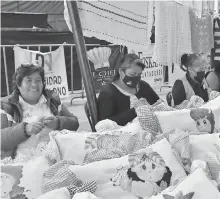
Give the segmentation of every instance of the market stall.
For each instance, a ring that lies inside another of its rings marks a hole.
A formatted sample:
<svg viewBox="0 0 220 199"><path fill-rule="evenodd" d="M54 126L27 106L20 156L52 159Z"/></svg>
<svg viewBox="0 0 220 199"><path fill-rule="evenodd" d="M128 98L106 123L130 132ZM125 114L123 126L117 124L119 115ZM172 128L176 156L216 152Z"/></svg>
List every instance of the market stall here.
<svg viewBox="0 0 220 199"><path fill-rule="evenodd" d="M179 199L183 198L190 199L220 199L220 92L212 91L209 95L209 99L206 103L201 97L194 95L189 99L176 106L170 107L162 99L153 104L149 104L134 108L138 116L131 123L123 127L110 120L103 120L96 124L96 132L79 132L64 130L52 131L48 134L33 136L27 148L18 148L14 158L8 157L2 160L1 170L3 194L4 198L50 199L54 198L79 199L85 198L106 199L116 198L121 199ZM164 65L168 67L169 78L175 78L175 69L178 64L181 53L192 53L196 50L205 53L210 52L214 45L213 33L208 28L205 35L206 41L203 37L197 42L191 39L193 35L201 35L196 30L192 32L192 22L196 23L203 30L210 26L213 19L208 13L205 18L197 18L202 15L199 8L200 4L192 10L190 5L180 4L173 2L155 2L155 45L152 52L153 61L145 59L149 68L145 69L159 68ZM150 19L143 15L146 6L153 20L154 7L148 7L150 2L141 3L135 7L133 2L123 7L116 3L94 2L73 2L67 1L66 8L70 14L67 20L72 31L77 45L77 53L82 74L84 79L89 107L93 122L97 121L94 86L88 59L93 60L91 53L88 57L82 33L91 34L93 26L84 31L92 13L96 15L95 9L101 10L109 15L102 18L112 20L111 15L116 15L127 20L140 24L140 19ZM151 42L149 37L145 37L147 28L143 28L138 37L131 35L127 28L125 36L116 38L117 42L125 40L127 48L138 51L145 46L142 42ZM106 66L106 59L102 63L94 64L94 68L98 65ZM97 37L107 29L103 28L101 33L94 30ZM109 35L105 35L106 41L109 36L112 38L109 31ZM135 45L129 43L135 38ZM127 13L126 18L121 12ZM114 44L115 38L110 41ZM190 32L184 33L188 28ZM94 7L90 10L87 6ZM187 16L183 19L179 16ZM175 15L175 19L169 20ZM206 26L202 23L204 19ZM109 28L107 21L105 25Z"/></svg>

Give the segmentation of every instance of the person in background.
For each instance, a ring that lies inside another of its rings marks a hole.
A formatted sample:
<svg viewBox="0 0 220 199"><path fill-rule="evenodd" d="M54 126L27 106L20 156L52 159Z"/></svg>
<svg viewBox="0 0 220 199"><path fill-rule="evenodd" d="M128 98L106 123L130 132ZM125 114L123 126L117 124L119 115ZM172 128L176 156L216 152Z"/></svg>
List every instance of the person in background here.
<svg viewBox="0 0 220 199"><path fill-rule="evenodd" d="M214 70L209 71L206 75L206 81L210 89L216 91L220 92L220 61L218 61L214 60Z"/></svg>
<svg viewBox="0 0 220 199"><path fill-rule="evenodd" d="M116 71L116 73L111 82L103 88L98 98L97 104L98 110L98 120L100 121L105 119L109 119L116 122L119 125L123 126L132 121L136 117L137 117L135 109L140 106L145 105L149 103L151 105L155 103L159 98L155 91L151 87L149 84L141 80L141 74L145 67L143 63L136 54L128 54L123 57L120 63L119 67Z"/></svg>
<svg viewBox="0 0 220 199"><path fill-rule="evenodd" d="M9 96L5 97L1 99L1 158L9 156L13 157L14 154L18 145L27 140L33 135L40 133L45 127L47 127L53 130L59 130L66 129L74 131L78 129L79 125L77 117L68 111L66 107L62 104L58 95L52 91L45 89L44 80L44 72L43 68L32 64L22 64L16 71L13 77L14 85L14 89L13 93Z"/></svg>
<svg viewBox="0 0 220 199"><path fill-rule="evenodd" d="M36 54L36 64L43 68L44 68L44 64L45 66L44 61L44 55L40 54ZM45 68L44 71L45 73Z"/></svg>
<svg viewBox="0 0 220 199"><path fill-rule="evenodd" d="M186 73L182 79L180 79L176 80L172 89L172 96L174 104L174 105L178 105L182 103L185 100L190 100L190 98L194 95L196 95L200 97L206 102L210 99L209 98L208 88L204 86L205 71L207 66L207 62L203 55L197 54L184 54L181 58L181 69L186 72Z"/></svg>

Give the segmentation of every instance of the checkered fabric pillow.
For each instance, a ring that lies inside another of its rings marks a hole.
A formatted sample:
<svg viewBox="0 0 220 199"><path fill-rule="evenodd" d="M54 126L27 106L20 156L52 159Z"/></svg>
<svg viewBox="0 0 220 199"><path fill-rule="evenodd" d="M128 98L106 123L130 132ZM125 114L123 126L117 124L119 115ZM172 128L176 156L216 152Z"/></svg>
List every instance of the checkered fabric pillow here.
<svg viewBox="0 0 220 199"><path fill-rule="evenodd" d="M43 175L43 183L42 185L44 193L60 188L64 187L73 186L79 187L83 185L83 182L77 178L75 174L69 169L69 165L74 165L74 163L73 161L69 161L63 160L51 166Z"/></svg>
<svg viewBox="0 0 220 199"><path fill-rule="evenodd" d="M184 100L181 104L174 107L174 108L179 110L183 109L196 108L200 107L204 104L204 100L198 96L193 96L189 99L191 100Z"/></svg>
<svg viewBox="0 0 220 199"><path fill-rule="evenodd" d="M136 111L138 119L139 122L142 129L143 130L151 133L152 134L152 138L155 139L158 134L162 134L163 133L158 119L154 112L147 106L141 106L137 108Z"/></svg>
<svg viewBox="0 0 220 199"><path fill-rule="evenodd" d="M211 91L209 98L209 101L213 100L218 97L220 96L220 92L215 91Z"/></svg>
<svg viewBox="0 0 220 199"><path fill-rule="evenodd" d="M106 146L102 146L101 148L97 148L97 149L91 152L89 152L85 155L84 162L82 163L87 164L96 161L98 161L107 159L118 158L133 152L141 148L142 146L140 143L140 139L139 134L132 135L131 133L127 132L122 132L118 131L118 136L114 138L115 137L106 137L107 140L108 138L110 143L113 142L116 144L115 147L111 146L112 147ZM102 134L98 137L103 137L107 136L107 134ZM108 143L108 142L109 141L105 142Z"/></svg>
<svg viewBox="0 0 220 199"><path fill-rule="evenodd" d="M189 101L188 100L184 100L182 103L174 107L174 108L178 110L185 109L188 107L189 103Z"/></svg>
<svg viewBox="0 0 220 199"><path fill-rule="evenodd" d="M188 159L190 158L190 151L189 147L190 149L189 142L189 133L184 131L178 130L176 129L175 133L172 134L172 140L169 139L170 143L173 149L174 147L179 153L181 157L181 158Z"/></svg>
<svg viewBox="0 0 220 199"><path fill-rule="evenodd" d="M189 137L189 133L181 130L179 129L173 129L173 130L166 132L162 134L157 135L156 138L151 144L154 144L159 141L165 138L168 140L171 145L171 146L176 157L179 163L184 167L187 172L189 172L190 168L190 165L186 164L185 165L183 160L189 160L190 158L190 154ZM172 139L171 137L172 135ZM190 164L190 160L189 163Z"/></svg>
<svg viewBox="0 0 220 199"><path fill-rule="evenodd" d="M7 164L13 164L14 162L14 160L10 157L12 156L8 157L3 158L5 159L0 160L0 164L4 165Z"/></svg>
<svg viewBox="0 0 220 199"><path fill-rule="evenodd" d="M175 111L176 109L172 107L171 107L168 105L162 100L158 100L156 103L151 106L154 112L159 111L157 112L162 111Z"/></svg>
<svg viewBox="0 0 220 199"><path fill-rule="evenodd" d="M70 194L71 198L77 193L85 192L89 192L94 193L97 189L97 183L94 181L91 181L83 183L80 187L76 187L75 185L71 185L67 187L68 190Z"/></svg>
<svg viewBox="0 0 220 199"><path fill-rule="evenodd" d="M195 95L191 97L190 100L191 104L196 108L197 108L201 106L204 104L204 100L200 97Z"/></svg>
<svg viewBox="0 0 220 199"><path fill-rule="evenodd" d="M158 104L157 106L153 107L153 111L155 112L158 111L156 112L165 111L176 111L176 109L169 106L164 103L160 103L162 104Z"/></svg>
<svg viewBox="0 0 220 199"><path fill-rule="evenodd" d="M84 160L84 162L82 163L86 164L97 161L105 160L110 159L123 157L121 156L125 155L121 149L121 151L117 150L100 149L98 150L98 149L91 152L86 154Z"/></svg>
<svg viewBox="0 0 220 199"><path fill-rule="evenodd" d="M220 162L219 162L217 157L215 153L210 152L209 151L206 155L205 159L209 168L211 175L212 180L214 180L218 183L218 187L220 191L220 184L219 180L220 174Z"/></svg>

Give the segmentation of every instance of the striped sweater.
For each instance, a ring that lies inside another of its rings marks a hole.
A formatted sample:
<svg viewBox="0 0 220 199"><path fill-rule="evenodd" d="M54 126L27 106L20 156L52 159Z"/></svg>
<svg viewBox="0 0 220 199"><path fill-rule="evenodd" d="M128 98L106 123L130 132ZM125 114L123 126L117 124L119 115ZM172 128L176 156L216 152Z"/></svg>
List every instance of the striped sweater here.
<svg viewBox="0 0 220 199"><path fill-rule="evenodd" d="M17 92L13 92L12 95L6 97L1 99L1 110L0 108L1 114L1 159L9 156L13 156L16 150L17 146L29 138L25 134L25 122L23 122L23 109L19 101L19 96ZM53 115L57 117L60 121L60 126L58 130L66 129L71 130L77 130L79 126L78 120L76 116L69 112L67 108L62 104L61 104L59 96L53 92L46 89L43 94L47 100L47 104L51 111Z"/></svg>

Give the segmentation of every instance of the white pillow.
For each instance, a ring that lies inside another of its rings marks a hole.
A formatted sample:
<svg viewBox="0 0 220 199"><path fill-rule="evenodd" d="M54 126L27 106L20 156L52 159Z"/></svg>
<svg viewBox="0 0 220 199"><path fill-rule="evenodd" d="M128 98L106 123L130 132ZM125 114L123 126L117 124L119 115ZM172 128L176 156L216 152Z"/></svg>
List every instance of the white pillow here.
<svg viewBox="0 0 220 199"><path fill-rule="evenodd" d="M66 187L62 187L64 188L56 189L54 190L46 193L37 198L38 199L71 199L70 193L69 192L67 188Z"/></svg>
<svg viewBox="0 0 220 199"><path fill-rule="evenodd" d="M180 191L184 192L183 193L183 195L187 194L191 192L194 192L192 199L219 199L220 197L219 191L218 190L207 177L203 170L202 169L198 169L188 176L173 190L170 188L164 191L160 194L156 196L153 196L149 199L164 199L163 194L167 194L173 196L174 196Z"/></svg>
<svg viewBox="0 0 220 199"><path fill-rule="evenodd" d="M124 167L129 165L128 160L128 156L124 156L124 157L106 160L95 162L81 166L82 165L72 165L68 168L80 179L84 181L85 180L89 180L87 181L93 180L97 182L98 188L95 194L97 196L106 199L110 199L115 198L119 199L128 198L136 198L133 194L123 190L120 186L113 186L113 183L109 180L116 174L117 168L122 166ZM164 159L165 163L170 169L172 173L172 177L171 181L174 182L175 180L185 178L186 174L184 170L177 160L175 155L173 153L171 146L167 140L163 139L150 147L146 148L145 151L150 149L150 148L159 153L162 158ZM140 150L143 151L145 150Z"/></svg>
<svg viewBox="0 0 220 199"><path fill-rule="evenodd" d="M126 132L136 133L140 131L141 131L141 127L138 120L137 121L130 123L124 127L120 128L121 131Z"/></svg>
<svg viewBox="0 0 220 199"><path fill-rule="evenodd" d="M163 132L167 132L172 130L175 129L180 129L185 131L198 132L198 131L196 127L196 122L191 118L189 109L182 109L184 110L173 111L155 112L155 113L157 116L161 126ZM220 105L219 107L220 101L220 97L216 98L216 99L209 102L205 105L199 108L204 108L211 109L214 115L215 121L215 128L220 130ZM181 122L180 120L181 117Z"/></svg>
<svg viewBox="0 0 220 199"><path fill-rule="evenodd" d="M44 157L42 156L29 161L26 163L22 165L17 164L9 165L2 165L1 167L2 187L1 185L2 191L6 192L5 195L9 194L10 191L16 192L13 194L17 194L17 198L20 198L27 197L27 199L34 199L38 197L43 194L42 185L42 180L43 174L51 165L49 161ZM12 185L13 187L14 185L13 190L12 189Z"/></svg>
<svg viewBox="0 0 220 199"><path fill-rule="evenodd" d="M194 135L190 135L190 156L192 161L198 159L205 161L205 156L207 152L212 152L220 156L220 133L216 133L218 134L212 134Z"/></svg>

